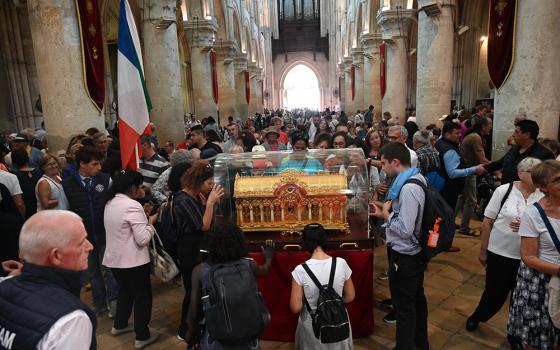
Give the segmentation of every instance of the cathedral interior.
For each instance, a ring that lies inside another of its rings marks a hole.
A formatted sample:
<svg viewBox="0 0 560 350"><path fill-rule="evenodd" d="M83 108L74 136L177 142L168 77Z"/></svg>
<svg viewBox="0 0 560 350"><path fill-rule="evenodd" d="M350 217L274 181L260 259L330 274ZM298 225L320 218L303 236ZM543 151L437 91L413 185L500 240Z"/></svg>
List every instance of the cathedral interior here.
<svg viewBox="0 0 560 350"><path fill-rule="evenodd" d="M319 111L345 111L349 117L374 105L374 118L379 121L387 111L401 125L412 115L421 129L432 124L440 125L445 116L456 110L473 110L477 106L488 106L493 120L491 159L496 160L507 152L517 117L537 121L541 137L558 140L560 133L560 0L128 0L141 45L143 79L151 100L150 121L156 125L159 140L185 141L185 124L193 114L199 119L213 117L221 127L228 125L228 116L241 121L269 111L303 108ZM118 69L121 0L0 0L0 135L45 127L49 150L65 150L71 137L83 133L87 128L111 129L118 119L119 74ZM496 317L472 334L463 328L484 287L484 269L476 260L480 243L472 237L462 235L454 242L461 250L460 255L446 255L426 270L425 286L430 316L429 333L434 349L508 349L506 338L507 304ZM185 343L176 339L175 327L179 316L178 303L184 291L177 285L155 283L153 324L166 338L157 346L162 349L185 349ZM382 313L376 307L373 334L356 340L355 349L393 349L394 328L382 324ZM100 38L90 58L103 68L103 75L94 77L105 89L102 100L97 102L88 83L90 74L85 65L83 35ZM374 278L386 270L385 246L375 248L369 270L376 305L390 294L387 281ZM305 206L304 219L310 221L329 216L333 227L339 227L340 205L308 203L293 202ZM110 335L111 321L105 317L98 324L98 346L103 349L129 348L133 336L117 338ZM274 207L260 207L257 216L248 205L238 208L240 215L252 224L254 214L258 223L274 222ZM291 343L265 340L262 349L293 349ZM488 45L492 40L503 43L506 56L497 57ZM97 14L98 21L83 27L79 7L92 16ZM511 23L492 22L492 12L512 14ZM273 188L263 181L248 187L262 187L263 193Z"/></svg>
<svg viewBox="0 0 560 350"><path fill-rule="evenodd" d="M494 110L494 153L503 154L516 115L524 115L537 120L546 137L557 137L560 102L558 97L560 68L555 62L560 52L560 44L555 38L560 26L555 14L560 5L556 0L518 1L514 55L505 83L497 90L487 68L489 28L489 0L130 0L142 47L146 82L153 106L150 116L164 139L177 140L183 138L181 124L184 116L194 112L198 117L214 116L224 126L228 116L244 119L262 111L288 107L288 97L295 87L286 85L288 74L294 68L310 70L317 100L310 105L322 110L327 107L352 113L374 105L377 118L387 110L402 122L415 109L420 127L434 123L454 106L472 108L483 103ZM105 68L105 106L101 112L91 102L84 87L78 20L75 3L61 0L4 0L0 5L0 92L0 129L10 131L39 127L43 119L49 132L49 143L59 149L86 124L103 129L105 121L111 126L117 118L117 52L119 0L101 0L94 2L99 8ZM212 54L216 57L215 67L219 96L214 97L212 87ZM387 83L381 96L380 74Z"/></svg>

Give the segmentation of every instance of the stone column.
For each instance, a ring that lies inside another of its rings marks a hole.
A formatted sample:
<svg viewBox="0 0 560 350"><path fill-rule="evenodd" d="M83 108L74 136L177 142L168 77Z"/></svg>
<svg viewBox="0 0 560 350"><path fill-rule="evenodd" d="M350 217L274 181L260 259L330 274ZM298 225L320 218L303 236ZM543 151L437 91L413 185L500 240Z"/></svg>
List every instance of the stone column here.
<svg viewBox="0 0 560 350"><path fill-rule="evenodd" d="M238 113L237 117L239 117L243 120L247 119L249 115L248 105L246 99L246 93L245 72L247 69L247 58L243 55L239 55L234 60L234 72L236 95L236 109Z"/></svg>
<svg viewBox="0 0 560 350"><path fill-rule="evenodd" d="M363 50L360 48L353 48L352 51L352 61L355 68L355 86L354 109L362 111L366 108L364 104L364 61Z"/></svg>
<svg viewBox="0 0 560 350"><path fill-rule="evenodd" d="M558 37L560 25L560 19L557 15L560 11L560 2L556 0L541 0L536 5L533 1L525 0L518 0L516 27L516 47L514 55L514 64L507 80L500 90L496 92L494 108L493 151L493 159L500 157L508 150L507 139L514 129L513 120L516 115L525 115L530 119L536 120L540 128L540 136L547 138L557 139L559 127L560 109L560 67L557 62L560 55L560 41Z"/></svg>
<svg viewBox="0 0 560 350"><path fill-rule="evenodd" d="M417 63L417 84L416 101L417 123L421 129L432 123L436 124L441 115L450 113L453 76L454 29L452 16L455 9L455 4L453 0L445 2L441 7L441 13L436 17L430 17L421 9L425 6L435 4L437 0L419 0L419 9Z"/></svg>
<svg viewBox="0 0 560 350"><path fill-rule="evenodd" d="M185 29L191 50L191 69L194 112L200 120L211 115L217 120L217 105L214 101L213 96L212 83L212 72L210 51L213 46L213 37L217 30L217 25L214 19L208 20L198 20L194 19L184 22Z"/></svg>
<svg viewBox="0 0 560 350"><path fill-rule="evenodd" d="M88 97L84 86L80 39L75 2L62 0L29 0L28 5L31 30L44 119L46 128L49 132L48 137L49 148L54 151L66 148L71 135L82 133L89 127L95 127L104 131L104 117L97 110Z"/></svg>
<svg viewBox="0 0 560 350"><path fill-rule="evenodd" d="M248 64L248 68L250 75L250 93L249 112L249 116L254 116L257 111L258 113L258 90L261 87L257 85L257 77L259 73L258 70L259 69L255 62Z"/></svg>
<svg viewBox="0 0 560 350"><path fill-rule="evenodd" d="M380 120L381 116L381 101L380 78L380 65L379 46L381 35L378 33L363 34L361 40L364 50L364 108L369 107L369 105L374 105L374 120Z"/></svg>
<svg viewBox="0 0 560 350"><path fill-rule="evenodd" d="M345 79L344 64L339 62L338 67L338 73L337 75L339 79L337 88L339 89L338 94L340 110L346 112L346 106Z"/></svg>
<svg viewBox="0 0 560 350"><path fill-rule="evenodd" d="M262 114L264 110L263 97L263 83L264 81L263 70L264 69L260 68L256 78L256 91L255 89L256 95L256 106L257 112Z"/></svg>
<svg viewBox="0 0 560 350"><path fill-rule="evenodd" d="M406 36L408 32L410 24L410 18L415 15L415 10L386 10L380 12L376 18L382 30L382 39L387 42L386 59L386 92L382 102L382 112L390 112L393 117L398 117L401 124L404 124L405 120L406 101L408 74L408 54L406 44Z"/></svg>
<svg viewBox="0 0 560 350"><path fill-rule="evenodd" d="M345 77L344 81L345 105L345 112L348 116L348 120L353 120L353 117L355 114L354 102L352 96L352 86L351 67L353 63L351 57L345 57L343 60Z"/></svg>
<svg viewBox="0 0 560 350"><path fill-rule="evenodd" d="M219 97L218 101L220 121L221 126L227 124L227 116L233 116L234 120L239 117L237 110L237 99L236 88L237 88L235 76L234 58L236 54L235 43L227 41L229 42L224 42L216 43L215 47L217 54L217 73Z"/></svg>
<svg viewBox="0 0 560 350"><path fill-rule="evenodd" d="M181 88L181 68L179 54L176 21L176 0L160 0L155 2L149 7L149 14L150 18L143 21L144 64L147 88L152 102L151 119L157 126L157 135L161 143L167 140L177 142L184 138L183 103L183 96ZM173 22L169 27L159 29L153 21L168 20Z"/></svg>

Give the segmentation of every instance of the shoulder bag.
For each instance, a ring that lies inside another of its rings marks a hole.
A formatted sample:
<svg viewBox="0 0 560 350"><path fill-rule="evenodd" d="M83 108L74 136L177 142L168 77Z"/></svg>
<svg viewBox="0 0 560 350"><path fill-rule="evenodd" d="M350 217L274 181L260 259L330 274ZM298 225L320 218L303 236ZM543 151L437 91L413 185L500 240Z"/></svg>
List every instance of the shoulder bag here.
<svg viewBox="0 0 560 350"><path fill-rule="evenodd" d="M156 230L152 227L154 234L151 240L149 251L151 263L151 273L166 283L171 280L180 272L174 261L172 257L164 250L162 241L158 234Z"/></svg>
<svg viewBox="0 0 560 350"><path fill-rule="evenodd" d="M556 328L560 328L560 277L552 275L548 287L549 296L548 299L548 310L551 320L553 324ZM560 254L560 241L540 203L537 202L533 204L537 209L553 241L555 246Z"/></svg>

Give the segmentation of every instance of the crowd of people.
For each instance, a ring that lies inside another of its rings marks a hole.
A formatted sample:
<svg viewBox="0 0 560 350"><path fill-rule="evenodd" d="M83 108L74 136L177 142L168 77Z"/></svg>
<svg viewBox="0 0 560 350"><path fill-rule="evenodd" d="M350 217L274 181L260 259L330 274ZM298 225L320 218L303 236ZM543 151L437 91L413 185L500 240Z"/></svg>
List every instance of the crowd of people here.
<svg viewBox="0 0 560 350"><path fill-rule="evenodd" d="M106 132L91 128L71 138L66 150L49 150L45 128L7 135L0 145L0 213L4 227L0 255L6 275L0 284L0 329L15 337L4 336L0 347L11 348L95 348L96 317L113 317L112 336L135 332L135 348L143 348L157 341L159 334L150 331L152 300L149 245L159 231L165 248L181 271L175 281L182 284L184 290L177 336L196 349L258 349L258 334L233 348L221 343L208 329L199 330L200 308L205 310L204 292L216 266L232 261L248 267L253 277L267 274L274 255L274 242L263 244L264 266L247 259L248 253L242 230L227 220L216 226L215 209L224 196L224 187L214 183L213 163L218 154L272 151L292 151L293 156L278 164L264 163L278 172L291 168L309 174L345 170L343 164L327 164L325 160L306 156L308 149L362 149L368 171L369 211L372 235L387 246L388 268L378 279L389 279L391 297L380 304L391 311L382 319L389 324L396 324L396 349L429 349L427 329L428 312L423 286L427 263L419 240L426 197L420 184L407 182L410 178L435 188L461 219L457 233L481 238L480 263L486 266L486 285L479 304L467 321L466 329L472 331L495 315L512 293L507 337L513 348L551 349L560 344L560 331L552 324L548 310L548 284L552 276L560 276L559 255L553 230L560 231L560 162L554 160L560 153L558 140L540 139L538 123L519 116L506 155L491 162L492 113L487 106L477 106L472 115L463 108L440 118L440 123L418 128L414 111L404 123L387 112L376 118L374 106L348 117L344 112L300 110L265 111L243 121L229 117L223 128L213 117L185 116L185 138L181 140L159 140L156 126L139 140L141 158L137 171L121 169L118 125ZM326 232L319 222L304 229L303 246L312 257L294 270L289 309L300 315L296 335L296 349L321 349L310 317L317 308L320 291L315 282L329 283L345 304L353 301L355 294L350 267L342 258L333 259L326 250ZM91 308L80 301L80 286L85 282L92 295ZM470 222L477 212L484 214L481 231L471 229ZM351 331L348 337L328 349L352 349ZM499 187L481 191L491 177L502 179ZM42 303L43 296L54 303ZM134 323L128 323L134 310ZM454 245L448 251L460 251Z"/></svg>

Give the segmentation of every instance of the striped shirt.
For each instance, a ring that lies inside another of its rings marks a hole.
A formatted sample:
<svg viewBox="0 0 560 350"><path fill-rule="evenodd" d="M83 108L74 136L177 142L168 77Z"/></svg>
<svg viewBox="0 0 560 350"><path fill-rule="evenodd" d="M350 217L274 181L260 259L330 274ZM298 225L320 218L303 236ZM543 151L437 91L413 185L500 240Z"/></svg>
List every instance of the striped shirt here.
<svg viewBox="0 0 560 350"><path fill-rule="evenodd" d="M140 173L143 175L144 179L143 185L147 188L151 188L158 178L166 169L170 167L170 163L166 161L163 157L156 153L149 160L140 160Z"/></svg>

